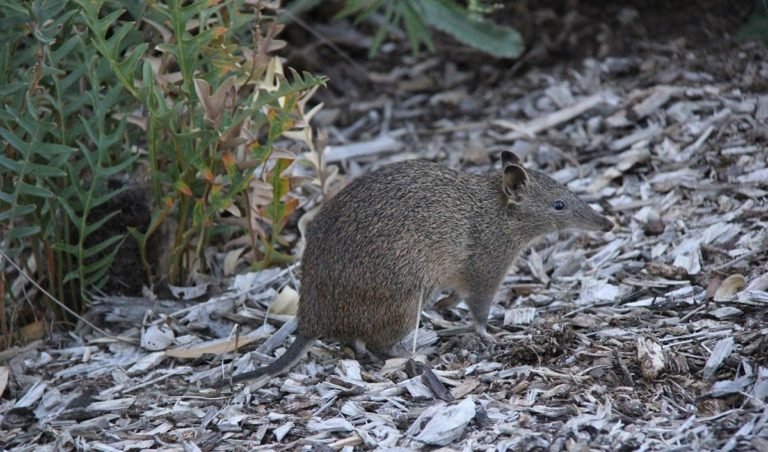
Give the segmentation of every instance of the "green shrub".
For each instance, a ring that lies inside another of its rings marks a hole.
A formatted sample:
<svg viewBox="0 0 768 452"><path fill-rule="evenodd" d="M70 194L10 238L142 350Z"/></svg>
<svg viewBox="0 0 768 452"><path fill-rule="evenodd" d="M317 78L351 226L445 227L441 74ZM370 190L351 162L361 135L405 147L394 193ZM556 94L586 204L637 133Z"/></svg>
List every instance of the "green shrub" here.
<svg viewBox="0 0 768 452"><path fill-rule="evenodd" d="M308 121L319 107L306 112L308 99L326 79L311 74L285 73L273 51L285 44L275 38L282 28L273 21L274 12L242 0L218 2L177 0L126 2L95 0L35 0L28 3L0 0L0 59L4 67L0 79L0 93L4 106L0 113L0 179L0 239L7 254L59 298L79 311L91 290L104 286L111 263L122 241L137 239L150 279L167 275L169 283L187 283L192 270L206 272L205 248L237 238L250 245L250 261L257 267L291 260L280 239L285 220L299 204L289 193L296 183L284 173L298 154L286 144L298 140L313 146ZM116 212L103 210L126 188L111 189L109 180L144 166L154 208L150 226L122 231L103 240L94 240ZM164 227L172 232L168 267L153 275L147 257L149 242ZM19 284L9 281L6 300L20 302ZM12 274L8 266L2 263L3 274Z"/></svg>

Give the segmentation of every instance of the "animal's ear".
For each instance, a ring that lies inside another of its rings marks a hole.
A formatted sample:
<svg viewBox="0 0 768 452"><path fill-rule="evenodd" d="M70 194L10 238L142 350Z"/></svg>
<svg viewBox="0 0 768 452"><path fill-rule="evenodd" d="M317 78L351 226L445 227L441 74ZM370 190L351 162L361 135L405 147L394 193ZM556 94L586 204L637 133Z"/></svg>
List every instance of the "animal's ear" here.
<svg viewBox="0 0 768 452"><path fill-rule="evenodd" d="M521 162L518 156L514 153L510 151L501 151L502 168L512 164L521 165Z"/></svg>
<svg viewBox="0 0 768 452"><path fill-rule="evenodd" d="M511 202L520 202L523 197L522 189L529 183L529 177L527 172L522 166L515 164L510 164L504 168L503 181L503 191L509 198Z"/></svg>

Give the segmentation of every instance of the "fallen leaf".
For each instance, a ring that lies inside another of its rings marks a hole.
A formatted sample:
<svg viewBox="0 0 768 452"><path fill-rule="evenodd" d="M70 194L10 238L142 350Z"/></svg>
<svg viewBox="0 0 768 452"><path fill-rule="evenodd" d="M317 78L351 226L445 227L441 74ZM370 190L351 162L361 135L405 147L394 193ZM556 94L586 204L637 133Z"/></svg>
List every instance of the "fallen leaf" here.
<svg viewBox="0 0 768 452"><path fill-rule="evenodd" d="M644 378L648 380L655 380L659 374L666 367L664 354L662 346L657 340L650 337L641 337L636 341L637 358L640 363L641 371Z"/></svg>
<svg viewBox="0 0 768 452"><path fill-rule="evenodd" d="M299 293L289 286L285 286L275 297L268 310L269 314L280 315L295 315L298 309Z"/></svg>
<svg viewBox="0 0 768 452"><path fill-rule="evenodd" d="M716 291L714 297L714 301L730 301L735 295L737 293L746 286L746 279L740 274L734 274L727 277L720 285Z"/></svg>
<svg viewBox="0 0 768 452"><path fill-rule="evenodd" d="M222 355L233 351L261 338L259 335L254 335L250 336L241 336L237 339L233 338L224 340L220 339L182 346L166 350L167 355L175 358L194 359L199 358L207 354L218 355Z"/></svg>

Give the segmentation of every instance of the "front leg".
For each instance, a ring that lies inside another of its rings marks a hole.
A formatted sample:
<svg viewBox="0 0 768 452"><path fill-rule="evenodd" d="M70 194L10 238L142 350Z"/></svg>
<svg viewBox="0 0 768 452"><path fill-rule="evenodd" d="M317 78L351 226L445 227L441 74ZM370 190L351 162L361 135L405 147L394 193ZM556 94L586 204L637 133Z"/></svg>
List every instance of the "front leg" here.
<svg viewBox="0 0 768 452"><path fill-rule="evenodd" d="M487 332L487 326L490 309L495 291L495 285L494 290L490 291L486 288L473 291L469 293L465 300L474 318L474 327L476 334L486 341L492 343L496 342L495 337Z"/></svg>

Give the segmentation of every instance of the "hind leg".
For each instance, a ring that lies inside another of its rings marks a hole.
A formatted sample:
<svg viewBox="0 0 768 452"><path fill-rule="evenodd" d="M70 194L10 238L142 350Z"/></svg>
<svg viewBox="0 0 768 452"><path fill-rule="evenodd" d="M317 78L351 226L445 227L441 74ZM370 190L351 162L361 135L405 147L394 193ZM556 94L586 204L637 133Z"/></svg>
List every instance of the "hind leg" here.
<svg viewBox="0 0 768 452"><path fill-rule="evenodd" d="M369 314L373 311L375 315L367 315L367 322L356 325L355 337L364 343L368 351L381 355L390 354L393 348L409 333L416 327L421 314L419 307L420 294L409 291L404 291L399 294L389 294L386 298L375 300L375 309L369 309ZM369 300L368 305L374 304L374 300Z"/></svg>

